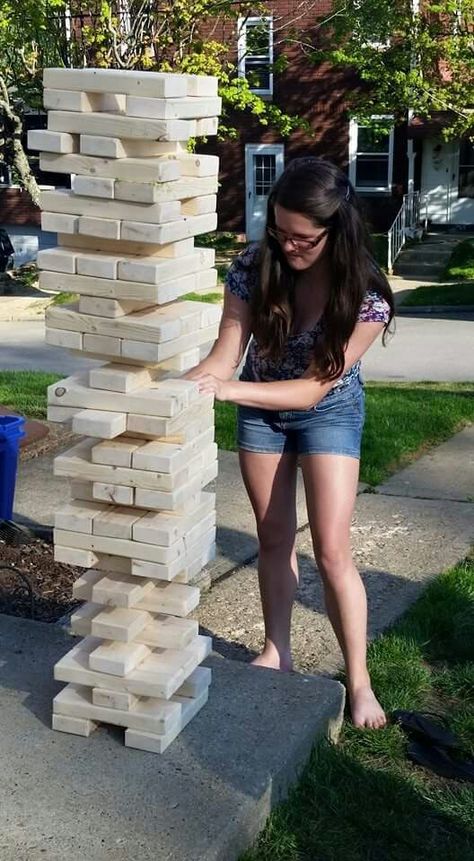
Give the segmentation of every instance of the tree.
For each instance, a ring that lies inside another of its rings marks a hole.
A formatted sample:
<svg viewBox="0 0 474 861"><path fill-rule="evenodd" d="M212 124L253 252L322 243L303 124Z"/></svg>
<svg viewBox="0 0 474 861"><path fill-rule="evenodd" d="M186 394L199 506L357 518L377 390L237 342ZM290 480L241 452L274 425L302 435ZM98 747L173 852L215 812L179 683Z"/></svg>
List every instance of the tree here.
<svg viewBox="0 0 474 861"><path fill-rule="evenodd" d="M447 137L474 135L474 4L474 0L427 0L420 4L413 0L347 0L342 7L336 8L334 15L318 21L318 41L308 40L304 48L314 62L328 61L336 67L351 68L358 72L361 86L348 93L351 114L370 126L374 115L392 115L396 124L407 120L407 110L426 119L440 111L445 112L446 126L444 133Z"/></svg>

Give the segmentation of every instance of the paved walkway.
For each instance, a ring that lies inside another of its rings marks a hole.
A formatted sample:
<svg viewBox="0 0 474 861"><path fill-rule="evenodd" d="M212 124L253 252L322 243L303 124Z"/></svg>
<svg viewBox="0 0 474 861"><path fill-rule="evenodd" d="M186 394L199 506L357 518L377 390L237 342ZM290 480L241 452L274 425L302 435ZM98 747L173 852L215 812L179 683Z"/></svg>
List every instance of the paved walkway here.
<svg viewBox="0 0 474 861"><path fill-rule="evenodd" d="M52 666L69 647L64 631L57 626L2 617L0 627L0 703L2 708L0 810L0 856L3 861L61 861L65 856L82 861L152 861L234 861L259 832L271 807L281 798L316 738L338 731L344 694L340 685L326 677L341 667L341 657L323 609L322 591L315 568L300 487L298 550L301 578L293 622L293 646L297 667L307 674L285 674L253 668L246 663L262 643L263 632L255 564L256 542L234 454L220 453L219 516L219 556L209 571L220 578L203 596L198 614L203 631L213 634L216 654L211 661L214 677L209 703L162 757L124 749L121 731L102 728L88 740L50 732L50 701L58 687L52 680ZM374 494L359 493L352 532L355 555L368 591L371 638L389 625L416 599L428 581L466 555L474 538L474 427L469 427L380 486ZM38 518L38 498L44 511L61 503L60 479L44 482L51 463L35 471L27 461L20 472L19 491L23 514Z"/></svg>

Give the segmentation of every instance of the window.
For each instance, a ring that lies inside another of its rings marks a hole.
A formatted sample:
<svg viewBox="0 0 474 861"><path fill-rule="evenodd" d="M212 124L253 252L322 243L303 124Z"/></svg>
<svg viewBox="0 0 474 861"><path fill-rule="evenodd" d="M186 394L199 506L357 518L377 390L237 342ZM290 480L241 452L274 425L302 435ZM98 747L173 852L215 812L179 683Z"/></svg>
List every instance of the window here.
<svg viewBox="0 0 474 861"><path fill-rule="evenodd" d="M273 75L271 70L273 59L273 25L271 17L251 17L238 19L238 76L247 78L251 91L260 95L271 95L273 91Z"/></svg>
<svg viewBox="0 0 474 861"><path fill-rule="evenodd" d="M459 156L459 181L458 194L460 198L474 198L474 145L469 139L461 140Z"/></svg>
<svg viewBox="0 0 474 861"><path fill-rule="evenodd" d="M369 193L378 192L383 192L387 193L391 191L393 162L393 128L385 132L379 132L366 125L359 125L356 120L351 120L349 134L349 177L356 190ZM386 120L390 117L373 117L373 119Z"/></svg>

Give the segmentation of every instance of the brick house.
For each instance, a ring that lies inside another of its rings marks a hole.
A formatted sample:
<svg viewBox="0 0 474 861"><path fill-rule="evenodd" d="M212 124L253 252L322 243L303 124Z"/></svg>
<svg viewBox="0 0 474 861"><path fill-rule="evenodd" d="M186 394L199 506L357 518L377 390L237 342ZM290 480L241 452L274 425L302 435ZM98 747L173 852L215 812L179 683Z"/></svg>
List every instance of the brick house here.
<svg viewBox="0 0 474 861"><path fill-rule="evenodd" d="M465 227L474 225L474 146L467 140L445 143L441 136L442 114L425 123L414 119L410 125L398 126L375 144L371 130L348 118L346 93L359 84L355 74L334 69L328 65L313 66L296 44L280 45L286 29L298 14L297 27L301 33L315 25L312 4L303 4L296 0L274 0L267 15L224 24L213 36L229 46L230 56L238 60L239 75L246 76L251 73L255 91L289 113L304 117L313 130L312 136L298 130L285 140L261 126L255 118L241 114L233 118L239 131L238 139L217 144L209 141L209 151L217 152L220 157L219 229L245 232L250 240L258 238L263 227L268 190L289 160L303 154L313 154L330 159L347 172L362 201L368 222L375 232L386 232L400 209L405 193L419 190L427 199L427 215L432 225ZM39 213L30 203L26 193L11 187L2 189L0 184L0 221L12 224L39 223ZM270 67L282 50L288 57L287 70L273 77ZM43 173L40 182L64 184L64 178ZM317 14L331 13L332 0L321 0Z"/></svg>

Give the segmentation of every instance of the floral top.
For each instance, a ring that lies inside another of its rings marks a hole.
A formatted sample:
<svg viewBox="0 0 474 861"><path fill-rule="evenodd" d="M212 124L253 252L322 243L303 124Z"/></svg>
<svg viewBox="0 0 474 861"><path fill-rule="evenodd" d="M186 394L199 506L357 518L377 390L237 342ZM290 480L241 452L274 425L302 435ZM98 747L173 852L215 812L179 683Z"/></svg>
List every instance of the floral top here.
<svg viewBox="0 0 474 861"><path fill-rule="evenodd" d="M316 340L323 330L324 323L320 319L312 330L288 336L287 344L282 356L275 360L261 355L257 341L252 336L245 363L240 380L266 382L299 378L304 374L310 364ZM259 245L253 244L237 257L227 273L226 284L231 293L248 302L258 282L259 272L256 260ZM366 322L388 322L391 309L385 299L374 291L368 290L360 309L358 320ZM347 385L360 374L360 359L335 383L334 388Z"/></svg>

